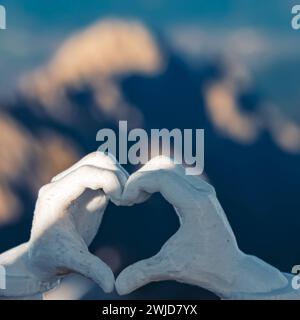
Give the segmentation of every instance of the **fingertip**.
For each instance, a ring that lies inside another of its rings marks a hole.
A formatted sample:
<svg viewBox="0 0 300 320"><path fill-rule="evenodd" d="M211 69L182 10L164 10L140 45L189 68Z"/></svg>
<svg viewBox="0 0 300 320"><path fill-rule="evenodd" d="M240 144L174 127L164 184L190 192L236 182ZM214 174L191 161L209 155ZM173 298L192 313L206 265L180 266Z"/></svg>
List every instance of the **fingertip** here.
<svg viewBox="0 0 300 320"><path fill-rule="evenodd" d="M82 275L94 281L97 285L101 287L104 292L109 293L114 290L115 278L113 273L109 266L96 256L87 251L77 255L72 252L72 257L65 264L69 269Z"/></svg>
<svg viewBox="0 0 300 320"><path fill-rule="evenodd" d="M99 259L98 265L96 271L94 268L94 275L92 278L98 286L102 288L102 290L106 293L110 293L114 290L115 284L115 277L112 271L109 267L109 266Z"/></svg>
<svg viewBox="0 0 300 320"><path fill-rule="evenodd" d="M134 200L137 198L137 194L138 194L136 187L135 189L134 187L130 181L130 177L126 184L123 191L122 196L122 204L125 205L130 206L134 204Z"/></svg>
<svg viewBox="0 0 300 320"><path fill-rule="evenodd" d="M102 183L104 192L109 196L112 201L116 204L120 203L122 199L123 189L123 187L120 182L116 174L110 171L105 171L104 173L103 171L101 178L103 182Z"/></svg>
<svg viewBox="0 0 300 320"><path fill-rule="evenodd" d="M124 295L128 294L133 290L130 290L130 287L128 282L125 277L123 272L121 272L119 276L117 278L115 282L115 288L118 294L120 295Z"/></svg>
<svg viewBox="0 0 300 320"><path fill-rule="evenodd" d="M115 285L115 278L113 273L108 267L108 270L106 270L106 274L103 279L101 279L100 283L98 283L99 285L105 293L109 293L113 292Z"/></svg>
<svg viewBox="0 0 300 320"><path fill-rule="evenodd" d="M122 204L128 206L145 202L151 195L151 192L148 192L144 191L144 187L146 188L148 184L147 179L147 174L138 171L131 176L130 176L124 188L124 190L122 196Z"/></svg>
<svg viewBox="0 0 300 320"><path fill-rule="evenodd" d="M51 183L54 182L55 182L60 179L61 175L62 174L58 174L51 179Z"/></svg>
<svg viewBox="0 0 300 320"><path fill-rule="evenodd" d="M118 294L123 295L128 294L145 285L151 282L151 277L148 273L146 269L144 271L145 265L145 261L140 261L130 266L129 266L122 271L117 278L115 284L116 290Z"/></svg>

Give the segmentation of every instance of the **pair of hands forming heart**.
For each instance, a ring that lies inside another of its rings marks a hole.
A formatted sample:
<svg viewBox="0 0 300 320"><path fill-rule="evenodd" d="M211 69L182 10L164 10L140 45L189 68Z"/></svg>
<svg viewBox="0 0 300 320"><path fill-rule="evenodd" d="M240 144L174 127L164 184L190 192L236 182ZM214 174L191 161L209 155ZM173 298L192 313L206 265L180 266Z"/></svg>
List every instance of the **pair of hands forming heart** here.
<svg viewBox="0 0 300 320"><path fill-rule="evenodd" d="M62 277L71 272L79 273L93 280L106 292L111 292L115 286L119 294L126 294L152 281L172 280L200 286L212 291L221 297L230 298L256 293L267 293L287 286L287 278L275 268L255 257L244 254L238 247L235 237L224 212L218 201L213 187L199 177L187 176L183 167L174 163L170 158L158 157L151 160L143 167L129 177L126 171L111 157L99 152L90 154L68 169L53 178L51 182L40 190L36 205L30 240L26 243L7 252L0 256L0 264L7 266L9 271L6 295L27 296L46 291L55 286ZM180 228L163 246L158 254L148 259L137 262L121 272L116 281L110 268L97 257L89 252L88 247L96 235L109 200L118 205L128 206L143 202L154 192L160 192L167 201L172 204L180 219ZM8 289L14 287L18 281L24 282L17 294ZM22 275L18 274L21 266L23 271Z"/></svg>

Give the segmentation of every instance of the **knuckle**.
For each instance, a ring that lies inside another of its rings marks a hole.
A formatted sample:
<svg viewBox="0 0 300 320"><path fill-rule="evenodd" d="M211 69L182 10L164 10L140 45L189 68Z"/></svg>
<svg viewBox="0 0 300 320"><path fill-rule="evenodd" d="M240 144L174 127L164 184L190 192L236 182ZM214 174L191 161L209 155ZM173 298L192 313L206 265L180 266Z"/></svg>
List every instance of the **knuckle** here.
<svg viewBox="0 0 300 320"><path fill-rule="evenodd" d="M161 168L156 171L157 176L157 180L160 184L164 182L169 176L170 178L170 172L164 168Z"/></svg>
<svg viewBox="0 0 300 320"><path fill-rule="evenodd" d="M50 182L49 184L47 184L41 187L38 192L38 196L41 197L43 196L48 192L52 185Z"/></svg>
<svg viewBox="0 0 300 320"><path fill-rule="evenodd" d="M98 151L100 150L93 152L93 156L103 160L108 161L112 164L115 164L116 163L116 159L114 157L111 153L106 153L102 151Z"/></svg>
<svg viewBox="0 0 300 320"><path fill-rule="evenodd" d="M95 151L89 154L87 157L93 159L103 160L107 161L114 162L115 160L114 156L110 153L109 152L105 152L98 150L96 151Z"/></svg>
<svg viewBox="0 0 300 320"><path fill-rule="evenodd" d="M87 160L93 158L94 158L100 153L97 151L93 151L95 152L92 152L86 155L82 160Z"/></svg>
<svg viewBox="0 0 300 320"><path fill-rule="evenodd" d="M157 156L151 160L151 164L156 166L156 167L164 169L165 168L167 168L174 164L174 162L170 157L163 155L159 155L161 156Z"/></svg>
<svg viewBox="0 0 300 320"><path fill-rule="evenodd" d="M96 157L105 157L105 153L102 151L98 150L93 152L92 151L91 156Z"/></svg>
<svg viewBox="0 0 300 320"><path fill-rule="evenodd" d="M77 169L76 172L79 175L87 175L95 168L91 165L86 164L82 166Z"/></svg>
<svg viewBox="0 0 300 320"><path fill-rule="evenodd" d="M166 177L169 173L169 171L164 168L160 168L157 170L157 174L160 176L162 176Z"/></svg>
<svg viewBox="0 0 300 320"><path fill-rule="evenodd" d="M205 183L204 188L204 190L207 194L212 195L216 195L216 193L215 189L211 184L207 183Z"/></svg>
<svg viewBox="0 0 300 320"><path fill-rule="evenodd" d="M105 156L104 152L100 151L96 151L92 152L89 156L89 159L93 160L97 162L99 162L104 161L102 160L106 157Z"/></svg>
<svg viewBox="0 0 300 320"><path fill-rule="evenodd" d="M117 176L116 173L108 169L100 169L102 170L98 172L101 174L103 180L103 184L105 185L109 185L113 182L114 183L119 184L119 181Z"/></svg>
<svg viewBox="0 0 300 320"><path fill-rule="evenodd" d="M169 162L173 162L171 158L165 155L158 155L160 156L156 156L150 160L152 162L158 164Z"/></svg>
<svg viewBox="0 0 300 320"><path fill-rule="evenodd" d="M216 193L215 186L214 188L211 184L209 192L214 195L216 195Z"/></svg>

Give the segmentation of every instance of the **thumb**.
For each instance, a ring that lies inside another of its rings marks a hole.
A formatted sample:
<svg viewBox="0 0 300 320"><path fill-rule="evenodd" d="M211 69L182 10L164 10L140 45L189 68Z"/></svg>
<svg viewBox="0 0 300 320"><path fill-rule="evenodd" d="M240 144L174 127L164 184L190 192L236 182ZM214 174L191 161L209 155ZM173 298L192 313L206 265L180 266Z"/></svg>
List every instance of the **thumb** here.
<svg viewBox="0 0 300 320"><path fill-rule="evenodd" d="M168 266L160 253L148 259L143 260L131 265L122 271L119 275L117 279L115 284L118 294L123 295L128 294L137 289L151 282L156 281L167 280L167 274Z"/></svg>
<svg viewBox="0 0 300 320"><path fill-rule="evenodd" d="M85 251L79 250L75 254L67 255L71 258L64 264L70 270L80 274L92 280L102 288L105 293L109 293L113 291L114 287L115 280L114 275L111 269L102 261L97 257L89 252L90 251Z"/></svg>

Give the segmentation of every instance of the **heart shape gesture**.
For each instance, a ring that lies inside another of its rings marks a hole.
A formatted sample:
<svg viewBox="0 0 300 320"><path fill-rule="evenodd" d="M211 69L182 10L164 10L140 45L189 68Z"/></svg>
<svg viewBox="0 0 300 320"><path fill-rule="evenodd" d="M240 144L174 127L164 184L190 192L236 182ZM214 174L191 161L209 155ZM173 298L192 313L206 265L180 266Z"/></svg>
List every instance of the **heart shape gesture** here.
<svg viewBox="0 0 300 320"><path fill-rule="evenodd" d="M115 286L119 294L126 294L152 281L173 280L203 287L224 298L235 298L258 294L266 294L283 288L288 285L288 280L280 271L255 257L244 254L238 247L234 234L212 186L199 177L187 176L183 167L164 157L156 157L128 178L128 174L113 157L97 152L87 156L67 170L53 178L52 182L41 189L36 206L30 240L26 243L5 253L0 256L0 264L7 268L8 290L0 291L0 294L12 297L21 296L28 296L43 292L54 286L61 277L71 272L77 272L93 280L107 292L111 292ZM151 194L158 191L174 208L180 220L180 228L164 245L154 257L137 262L122 271L115 282L113 273L107 265L87 250L97 232L109 200L118 205L129 206L146 201Z"/></svg>

